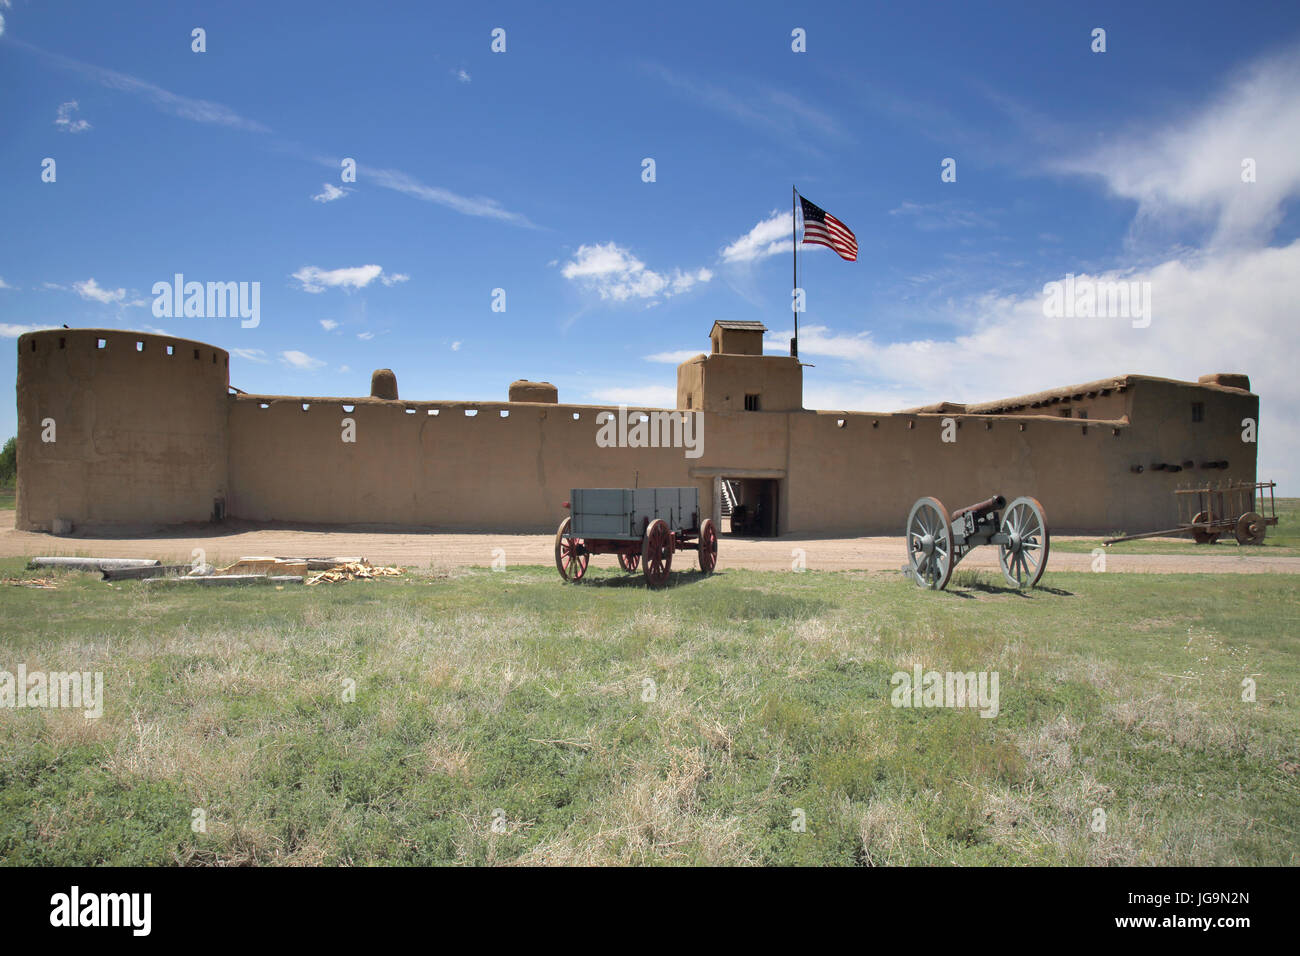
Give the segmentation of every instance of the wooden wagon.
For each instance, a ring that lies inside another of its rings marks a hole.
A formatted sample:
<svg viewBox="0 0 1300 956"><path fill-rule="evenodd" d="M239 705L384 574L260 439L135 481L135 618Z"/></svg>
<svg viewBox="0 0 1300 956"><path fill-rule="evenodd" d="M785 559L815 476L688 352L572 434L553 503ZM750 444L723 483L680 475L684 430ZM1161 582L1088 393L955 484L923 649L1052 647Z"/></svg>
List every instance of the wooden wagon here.
<svg viewBox="0 0 1300 956"><path fill-rule="evenodd" d="M582 581L592 554L616 554L619 565L626 572L635 573L640 567L650 587L662 587L668 580L675 551L696 551L701 572L712 573L717 561L717 532L712 519L700 520L698 489L694 487L606 489L599 488L575 489L563 506L573 512L561 522L555 537L555 563L564 581Z"/></svg>
<svg viewBox="0 0 1300 956"><path fill-rule="evenodd" d="M1105 545L1151 537L1187 534L1198 544L1215 544L1221 535L1232 534L1240 545L1259 545L1263 543L1267 527L1277 525L1274 497L1275 482L1228 481L1216 487L1212 485L1175 489L1179 527L1105 539Z"/></svg>

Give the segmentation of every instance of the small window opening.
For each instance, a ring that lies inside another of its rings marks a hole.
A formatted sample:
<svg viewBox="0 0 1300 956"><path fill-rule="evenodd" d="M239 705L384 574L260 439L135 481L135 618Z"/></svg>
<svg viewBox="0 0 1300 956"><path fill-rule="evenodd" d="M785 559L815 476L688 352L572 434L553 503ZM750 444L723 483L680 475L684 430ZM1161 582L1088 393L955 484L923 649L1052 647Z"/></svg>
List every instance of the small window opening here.
<svg viewBox="0 0 1300 956"><path fill-rule="evenodd" d="M1203 421L1204 413L1204 403L1200 402L1193 402L1191 408L1193 422L1198 423Z"/></svg>
<svg viewBox="0 0 1300 956"><path fill-rule="evenodd" d="M752 394L746 394L744 398L744 408L748 411L756 411L760 410L760 395L756 393Z"/></svg>

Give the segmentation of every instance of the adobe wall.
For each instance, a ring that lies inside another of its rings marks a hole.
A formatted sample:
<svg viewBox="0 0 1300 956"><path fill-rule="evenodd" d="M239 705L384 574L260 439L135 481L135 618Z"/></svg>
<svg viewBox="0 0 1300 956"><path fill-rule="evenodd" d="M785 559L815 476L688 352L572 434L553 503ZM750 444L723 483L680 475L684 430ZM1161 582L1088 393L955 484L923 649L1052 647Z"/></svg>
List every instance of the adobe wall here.
<svg viewBox="0 0 1300 956"><path fill-rule="evenodd" d="M690 484L681 450L597 448L597 413L608 409L590 406L525 403L393 402L360 399L238 395L230 399L230 438L231 515L250 520L312 523L417 525L440 528L522 531L553 530L566 513L561 507L573 487L640 487ZM355 443L343 442L343 419L355 422Z"/></svg>
<svg viewBox="0 0 1300 956"><path fill-rule="evenodd" d="M70 520L75 527L170 524L209 520L215 500L226 496L227 466L226 390L228 379L228 353L192 340L119 330L61 329L27 333L18 338L17 391L19 476L15 526L22 530L51 530L55 519ZM42 441L45 419L54 420L53 442Z"/></svg>
<svg viewBox="0 0 1300 956"><path fill-rule="evenodd" d="M706 514L712 514L716 478L780 479L779 515L782 534L897 534L915 498L930 494L954 509L995 494L1038 497L1055 531L1152 530L1177 524L1173 489L1190 483L1255 478L1256 445L1240 441L1242 418L1258 418L1258 397L1240 389L1137 377L1089 409L1089 419L1063 418L1050 405L1030 414L851 413L801 410L788 384L802 375L795 359L720 354L679 368L679 391L721 395L723 409L704 412L703 456L688 459L681 448L601 448L596 441L603 406L227 395L227 353L201 343L141 333L97 330L50 330L18 339L18 528L47 530L58 517L82 526L165 524L207 520L220 497L230 518L315 524L418 525L451 529L546 531L555 529L571 487L696 485ZM788 399L798 411L742 411L745 390L762 392L765 410ZM56 419L57 442L41 442L41 420ZM944 417L959 423L954 444L941 441ZM356 442L343 442L344 418L353 420ZM1192 402L1202 404L1202 421L1192 421ZM1100 407L1121 415L1108 421L1097 416ZM1201 467L1225 459L1227 470Z"/></svg>

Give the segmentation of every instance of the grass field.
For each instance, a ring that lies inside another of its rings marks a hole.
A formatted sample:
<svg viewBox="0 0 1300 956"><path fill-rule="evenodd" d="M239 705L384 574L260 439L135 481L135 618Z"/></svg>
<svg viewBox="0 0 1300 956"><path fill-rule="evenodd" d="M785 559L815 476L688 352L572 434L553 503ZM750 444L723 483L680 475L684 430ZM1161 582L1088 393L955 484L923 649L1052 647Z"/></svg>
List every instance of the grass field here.
<svg viewBox="0 0 1300 956"><path fill-rule="evenodd" d="M15 489L0 487L0 510L13 510L15 507Z"/></svg>
<svg viewBox="0 0 1300 956"><path fill-rule="evenodd" d="M0 669L104 671L104 715L95 721L69 710L0 710L0 860L10 864L488 863L1055 864L1293 864L1300 861L1300 746L1296 733L1300 672L1300 596L1293 577L1051 574L1037 592L1009 592L992 576L959 571L948 593L924 592L893 574L723 571L707 580L685 573L664 593L595 565L583 586L563 585L553 569L477 570L312 588L178 590L64 572L50 591L0 584ZM988 720L968 709L891 707L891 674L917 666L936 671L998 671L1000 714ZM0 578L31 579L20 560L4 560ZM1244 677L1257 681L1257 702L1242 702ZM191 826L195 809L204 812L206 833ZM1098 808L1106 813L1105 833L1092 829Z"/></svg>
<svg viewBox="0 0 1300 956"><path fill-rule="evenodd" d="M1300 554L1300 498L1279 498L1274 501L1279 524L1267 529L1263 545L1240 547L1232 533L1224 534L1215 545L1198 545L1189 537L1175 538L1143 539L1106 546L1107 552L1119 554L1168 554L1235 555L1247 558L1263 554L1280 556ZM1052 540L1052 550L1089 553L1095 548L1102 547L1101 539L1074 538L1069 540ZM1113 536L1119 536L1125 532L1116 531Z"/></svg>

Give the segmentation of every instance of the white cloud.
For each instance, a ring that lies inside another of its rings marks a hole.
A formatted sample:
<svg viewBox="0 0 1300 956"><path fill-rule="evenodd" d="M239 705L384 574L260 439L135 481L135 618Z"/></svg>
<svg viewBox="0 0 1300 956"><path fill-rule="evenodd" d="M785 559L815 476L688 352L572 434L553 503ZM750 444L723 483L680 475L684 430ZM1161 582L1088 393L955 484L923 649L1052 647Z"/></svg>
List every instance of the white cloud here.
<svg viewBox="0 0 1300 956"><path fill-rule="evenodd" d="M73 114L79 110L79 105L77 101L69 101L59 105L54 123L61 131L75 134L92 128L90 123L84 119L74 118Z"/></svg>
<svg viewBox="0 0 1300 956"><path fill-rule="evenodd" d="M454 341L451 345L451 351L459 351L462 343L459 341Z"/></svg>
<svg viewBox="0 0 1300 956"><path fill-rule="evenodd" d="M331 331L338 327L339 323L337 321L330 319L320 319L320 324L324 330Z"/></svg>
<svg viewBox="0 0 1300 956"><path fill-rule="evenodd" d="M126 293L125 289L109 290L100 287L93 277L83 281L73 283L73 288L84 300L95 301L105 304L121 303L125 299Z"/></svg>
<svg viewBox="0 0 1300 956"><path fill-rule="evenodd" d="M62 68L81 73L103 86L141 96L161 111L196 122L219 125L256 132L269 132L268 127L243 117L222 104L176 94L134 76L80 62L58 54L49 53L28 44L22 44Z"/></svg>
<svg viewBox="0 0 1300 956"><path fill-rule="evenodd" d="M392 273L394 274L382 275L379 280L386 286L390 287L396 284L409 281L410 277L408 274L398 273Z"/></svg>
<svg viewBox="0 0 1300 956"><path fill-rule="evenodd" d="M341 373L347 373L351 372L350 366L346 365L341 365L338 370Z"/></svg>
<svg viewBox="0 0 1300 956"><path fill-rule="evenodd" d="M322 192L311 197L315 201L322 203L327 203L342 198L352 191L327 182L322 184Z"/></svg>
<svg viewBox="0 0 1300 956"><path fill-rule="evenodd" d="M705 267L692 272L675 269L671 275L658 273L646 268L643 262L625 248L610 242L605 244L581 245L571 260L561 270L563 276L589 290L597 292L602 300L625 301L631 299L655 299L661 296L668 297L685 292L698 283L706 283L712 279L713 273Z"/></svg>
<svg viewBox="0 0 1300 956"><path fill-rule="evenodd" d="M470 216L491 218L530 228L537 228L526 216L505 210L497 200L484 197L464 197L444 188L428 186L404 172L388 169L374 169L368 167L359 170L359 175L370 183L408 195L421 200L438 204ZM337 170L338 161L323 161Z"/></svg>
<svg viewBox="0 0 1300 956"><path fill-rule="evenodd" d="M677 365L702 353L701 349L684 349L682 350L670 351L655 353L645 356L645 360L651 362Z"/></svg>
<svg viewBox="0 0 1300 956"><path fill-rule="evenodd" d="M759 222L745 234L724 248L721 253L722 260L728 263L751 262L791 250L791 213L773 211L769 218Z"/></svg>
<svg viewBox="0 0 1300 956"><path fill-rule="evenodd" d="M801 357L843 359L857 384L829 383L835 394L818 394L811 381L805 405L828 400L831 408L888 411L944 400L967 402L991 400L1120 374L1138 373L1191 381L1208 372L1245 372L1262 401L1259 477L1277 480L1289 494L1300 489L1300 382L1294 374L1293 349L1278 346L1294 340L1294 304L1300 267L1300 239L1285 247L1169 260L1146 270L1093 276L1097 281L1151 282L1152 319L1149 328L1133 329L1131 319L1051 319L1043 316L1043 296L981 297L954 306L954 322L973 331L950 339L917 339L878 344L870 334L840 334L824 326L802 326L799 339ZM775 349L787 346L790 330L771 332L767 344ZM834 376L834 366L824 361L817 377Z"/></svg>
<svg viewBox="0 0 1300 956"><path fill-rule="evenodd" d="M264 364L268 362L265 352L260 349L230 348L230 353L240 358L250 361Z"/></svg>
<svg viewBox="0 0 1300 956"><path fill-rule="evenodd" d="M381 266L371 264L357 267L348 267L331 270L325 270L315 266L305 266L291 275L300 283L301 290L310 293L320 293L329 288L358 289L364 288L377 279L390 286L396 282L405 281L410 277L402 274L385 275Z"/></svg>
<svg viewBox="0 0 1300 956"><path fill-rule="evenodd" d="M0 36L3 36L5 29L5 21L3 15L0 15Z"/></svg>
<svg viewBox="0 0 1300 956"><path fill-rule="evenodd" d="M466 84L470 83L472 79L471 75L465 70L463 68L452 71L452 73L459 82Z"/></svg>
<svg viewBox="0 0 1300 956"><path fill-rule="evenodd" d="M357 338L364 341L368 341L374 339L374 333L369 331L365 332L357 333Z"/></svg>
<svg viewBox="0 0 1300 956"><path fill-rule="evenodd" d="M322 367L327 363L296 350L289 350L280 352L280 360L285 365L298 370L314 370Z"/></svg>
<svg viewBox="0 0 1300 956"><path fill-rule="evenodd" d="M29 332L38 331L53 328L53 326L45 325L28 325L8 324L0 323L0 338L15 338Z"/></svg>
<svg viewBox="0 0 1300 956"><path fill-rule="evenodd" d="M1300 71L1300 52L1293 46L1280 55L1256 61L1231 78L1219 93L1193 114L1153 130L1149 121L1094 152L1057 161L1058 170L1100 176L1112 194L1138 202L1137 226L1201 222L1212 226L1211 247L1257 244L1264 241L1281 220L1284 202L1300 193ZM1247 157L1256 161L1257 182L1242 182L1242 163Z"/></svg>
<svg viewBox="0 0 1300 956"><path fill-rule="evenodd" d="M622 405L653 408L675 408L677 395L675 388L667 386L651 386L614 387L593 390L589 393L591 404Z"/></svg>
<svg viewBox="0 0 1300 956"><path fill-rule="evenodd" d="M8 289L12 289L13 287L7 284L4 279L0 276L0 290Z"/></svg>

